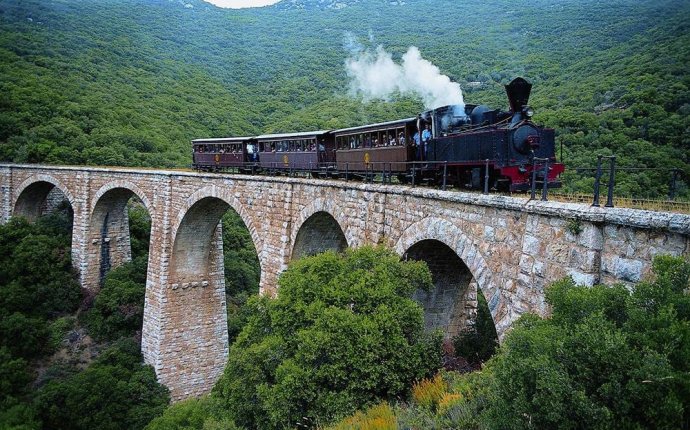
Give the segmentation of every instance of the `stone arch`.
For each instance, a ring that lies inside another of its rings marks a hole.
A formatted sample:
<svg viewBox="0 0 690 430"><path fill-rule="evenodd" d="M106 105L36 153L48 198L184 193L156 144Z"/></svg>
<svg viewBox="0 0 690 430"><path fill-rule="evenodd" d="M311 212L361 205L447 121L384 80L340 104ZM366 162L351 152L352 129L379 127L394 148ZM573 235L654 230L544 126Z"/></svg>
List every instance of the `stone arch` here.
<svg viewBox="0 0 690 430"><path fill-rule="evenodd" d="M431 240L441 242L453 251L469 270L478 288L482 290L487 300L492 317L500 340L510 323L507 305L502 292L495 282L494 277L478 247L456 226L446 220L430 217L417 222L407 228L402 234L398 240L395 247L396 252L402 256L416 244L424 241Z"/></svg>
<svg viewBox="0 0 690 430"><path fill-rule="evenodd" d="M42 208L49 194L56 188L63 194L70 204L73 210L75 210L75 199L67 187L54 177L46 174L37 174L31 176L24 181L17 188L13 200L12 211L12 215L16 215L23 216L30 220L34 220L40 216Z"/></svg>
<svg viewBox="0 0 690 430"><path fill-rule="evenodd" d="M298 246L298 241L303 238L299 235L304 235L304 228L307 222L320 221L314 217L320 214L327 215L326 219L329 219L331 227L337 227L344 240L344 245L343 249L349 246L359 246L357 239L350 228L345 215L341 209L339 209L335 201L322 198L318 198L306 206L300 211L298 216L294 223L294 227L291 234L291 239L290 243L293 244L292 254L294 259L295 250ZM337 245L333 247L327 247L321 250L341 248ZM334 237L333 243L339 243Z"/></svg>
<svg viewBox="0 0 690 430"><path fill-rule="evenodd" d="M301 224L296 236L291 254L292 259L298 259L302 257L313 255L330 250L341 252L345 250L348 246L347 240L340 226L333 216L324 211L317 211Z"/></svg>
<svg viewBox="0 0 690 430"><path fill-rule="evenodd" d="M117 188L121 188L129 191L142 201L149 214L153 213L150 201L145 193L136 185L129 181L119 180L115 180L109 182L101 187L92 198L89 213L92 214L98 202L105 193Z"/></svg>
<svg viewBox="0 0 690 430"><path fill-rule="evenodd" d="M171 230L172 253L170 270L175 276L182 275L182 278L196 278L196 270L187 263L193 260L198 264L201 260L205 264L203 271L208 272L209 268L207 259L216 229L221 218L228 208L232 208L241 218L248 230L259 258L259 265L263 267L264 254L263 243L249 213L241 202L226 189L212 185L198 190L191 195L179 211ZM198 229L209 237L203 238L196 237L192 242L193 228ZM261 270L260 286L264 285L265 271ZM182 246L184 241L195 244L192 248ZM182 261L178 252L184 253L186 261ZM206 210L206 214L198 212ZM190 220L194 224L189 224Z"/></svg>
<svg viewBox="0 0 690 430"><path fill-rule="evenodd" d="M128 201L135 195L142 203L151 217L152 215L152 206L149 199L143 191L132 182L117 180L104 185L96 192L91 200L88 223L87 238L87 254L86 263L82 269L82 280L85 287L95 290L101 286L107 271L131 260L131 242L129 226Z"/></svg>
<svg viewBox="0 0 690 430"><path fill-rule="evenodd" d="M169 368L177 369L174 373L175 380L190 392L204 392L218 380L222 374L229 352L226 299L221 229L219 227L222 216L231 208L238 214L249 231L262 264L262 243L246 208L225 188L213 186L208 186L192 194L181 207L171 226L171 238L172 248L169 260L165 288L167 292L163 311L166 316L161 328L162 336L166 339L160 355ZM262 269L261 282L265 275Z"/></svg>
<svg viewBox="0 0 690 430"><path fill-rule="evenodd" d="M408 259L426 262L432 274L435 288L429 292L420 290L415 293L414 297L424 308L424 314L425 326L427 330L443 329L445 339L452 339L468 328L470 322L475 320L477 308L477 285L470 270L456 253L446 244L435 239L424 239L409 247L403 256Z"/></svg>

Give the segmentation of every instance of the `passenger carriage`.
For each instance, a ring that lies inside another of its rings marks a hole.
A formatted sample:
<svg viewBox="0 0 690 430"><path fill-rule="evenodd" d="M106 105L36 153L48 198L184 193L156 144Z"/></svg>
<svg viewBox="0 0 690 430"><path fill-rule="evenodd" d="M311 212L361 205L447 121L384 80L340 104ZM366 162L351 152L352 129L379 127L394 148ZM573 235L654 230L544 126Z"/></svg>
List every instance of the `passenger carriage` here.
<svg viewBox="0 0 690 430"><path fill-rule="evenodd" d="M333 132L337 149L336 154L336 169L341 172L388 172L399 174L407 172L410 167L407 162L415 160L415 150L413 137L417 130L417 119L413 117L405 119L337 130Z"/></svg>
<svg viewBox="0 0 690 430"><path fill-rule="evenodd" d="M211 171L229 170L244 171L246 170L251 171L251 165L254 160L256 152L256 139L253 137L232 137L228 138L202 139L196 139L192 141L193 154L193 169Z"/></svg>
<svg viewBox="0 0 690 430"><path fill-rule="evenodd" d="M300 171L309 171L313 173L332 168L335 161L334 142L330 131L322 130L308 132L261 135L257 137L259 164L263 170L279 172Z"/></svg>

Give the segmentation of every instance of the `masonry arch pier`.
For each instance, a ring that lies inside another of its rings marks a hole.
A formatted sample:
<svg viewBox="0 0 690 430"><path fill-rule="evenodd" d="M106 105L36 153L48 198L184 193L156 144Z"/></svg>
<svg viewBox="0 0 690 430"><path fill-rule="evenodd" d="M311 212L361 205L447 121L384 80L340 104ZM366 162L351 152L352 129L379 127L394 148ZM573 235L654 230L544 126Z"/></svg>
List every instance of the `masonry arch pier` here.
<svg viewBox="0 0 690 430"><path fill-rule="evenodd" d="M229 346L228 341L227 306L222 227L222 218L229 209L235 211L243 221L253 239L250 228L242 214L246 212L238 201L214 188L192 195L181 209L172 229L172 245L163 302L157 303L158 308L152 307L149 315L145 315L145 324L154 319L165 322L159 323L158 341L160 345L156 359L166 364L156 371L162 382L178 387L184 387L184 391L177 390L172 396L177 399L205 393L221 375L228 357ZM254 241L256 251L261 248ZM153 343L152 339L146 339L147 344ZM157 300L151 294L152 302Z"/></svg>
<svg viewBox="0 0 690 430"><path fill-rule="evenodd" d="M509 323L502 292L495 283L493 275L482 254L469 238L458 227L443 219L430 217L421 220L406 229L397 242L396 250L401 257L427 261L434 276L435 290L427 295L416 296L425 307L425 323L428 328L443 327L446 337L451 337L458 333L465 325L469 316L476 312L476 292L479 287L487 298L490 311L500 339ZM450 266L443 268L440 259L444 259Z"/></svg>
<svg viewBox="0 0 690 430"><path fill-rule="evenodd" d="M112 269L130 261L132 257L132 252L129 219L130 202L142 205L150 215L151 210L150 205L144 193L132 184L111 184L102 187L95 195L90 213L87 238L87 258L83 260L81 269L82 279L82 285L93 291L97 291L103 284L106 274Z"/></svg>

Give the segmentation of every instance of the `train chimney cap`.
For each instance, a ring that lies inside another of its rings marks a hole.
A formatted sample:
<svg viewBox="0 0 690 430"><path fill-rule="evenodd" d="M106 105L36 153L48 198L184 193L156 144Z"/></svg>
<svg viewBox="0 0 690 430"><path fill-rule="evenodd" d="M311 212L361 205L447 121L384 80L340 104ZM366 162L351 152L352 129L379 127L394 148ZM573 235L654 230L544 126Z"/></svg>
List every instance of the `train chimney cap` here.
<svg viewBox="0 0 690 430"><path fill-rule="evenodd" d="M517 77L505 86L506 93L509 100L510 106L512 112L520 112L524 106L528 105L529 97L531 92L532 84L521 77Z"/></svg>

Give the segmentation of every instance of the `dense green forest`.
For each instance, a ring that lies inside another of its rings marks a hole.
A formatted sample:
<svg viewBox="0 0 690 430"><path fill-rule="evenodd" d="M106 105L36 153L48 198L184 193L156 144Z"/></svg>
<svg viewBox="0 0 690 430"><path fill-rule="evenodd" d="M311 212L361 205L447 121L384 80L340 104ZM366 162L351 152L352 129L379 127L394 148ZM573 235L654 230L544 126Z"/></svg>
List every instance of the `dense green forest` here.
<svg viewBox="0 0 690 430"><path fill-rule="evenodd" d="M533 104L538 122L557 128L558 152L570 168L565 177L567 191L590 191L592 179L573 168L594 165L596 154L616 154L621 167L656 168L660 171L622 172L617 177L619 194L654 198L668 193L669 168L680 168L686 176L678 192L688 198L687 177L690 172L690 78L686 70L690 60L689 4L683 0L598 2L594 0L551 2L543 0L486 3L474 0L341 1L342 8L293 8L281 6L225 11L198 0L181 2L162 0L110 0L78 1L2 0L0 6L0 158L5 161L84 164L180 167L190 164L190 138L342 127L409 116L422 111L421 101L408 97L366 102L351 96L344 65L352 40L371 50L380 44L397 59L412 45L463 88L466 102L506 107L502 85L519 74L534 82Z"/></svg>
<svg viewBox="0 0 690 430"><path fill-rule="evenodd" d="M22 219L14 219L0 227L0 355L0 429L100 429L141 428L165 410L170 398L166 388L157 383L153 368L142 365L139 338L142 321L144 281L141 277L141 257L110 272L101 293L93 297L80 289L71 267L70 254L72 218L69 208L42 218L32 225Z"/></svg>
<svg viewBox="0 0 690 430"><path fill-rule="evenodd" d="M98 294L81 291L70 265L71 215L67 207L32 224L16 218L0 228L0 429L131 429L350 428L686 428L690 426L688 364L690 341L689 262L662 256L655 263L656 277L629 288L618 286L576 287L569 280L557 281L546 293L553 315L546 320L525 314L497 348L495 329L482 294L475 329L454 340L454 351L478 372L459 373L442 353L439 333L423 333L420 308L409 297L416 288L430 288L430 275L424 265L401 261L387 250L375 248L309 257L294 263L280 279L281 295L274 301L256 296L260 270L249 232L232 210L222 218L231 363L211 395L170 406L168 390L157 383L153 369L142 364L140 345L150 221L141 204L129 203L133 261L109 271ZM344 61L357 49L372 50L381 44L397 61L412 45L463 88L465 102L507 107L502 85L519 75L534 83L532 100L538 122L557 129L557 153L566 164L565 191L591 191L592 175L575 168L593 166L597 154L616 154L620 167L659 169L619 172L617 194L658 198L667 195L670 167L683 171L679 197L690 199L690 3L682 0L592 0L485 2L474 0L358 0L282 2L273 7L225 11L199 0L0 0L0 161L183 168L190 163L190 139L342 127L412 116L423 110L422 100L400 94L388 100L364 100L351 92Z"/></svg>
<svg viewBox="0 0 690 430"><path fill-rule="evenodd" d="M144 365L140 350L149 244L150 218L142 203L131 200L129 206L132 260L109 271L98 293L80 289L70 260L72 213L68 204L61 206L57 212L40 217L34 225L21 218L14 218L0 229L0 429L141 429L167 408L170 399L167 388L158 384L153 368ZM249 314L244 305L250 295L258 293L259 271L258 259L248 231L237 214L230 209L223 218L224 247L228 309L228 330L232 340L247 321Z"/></svg>

